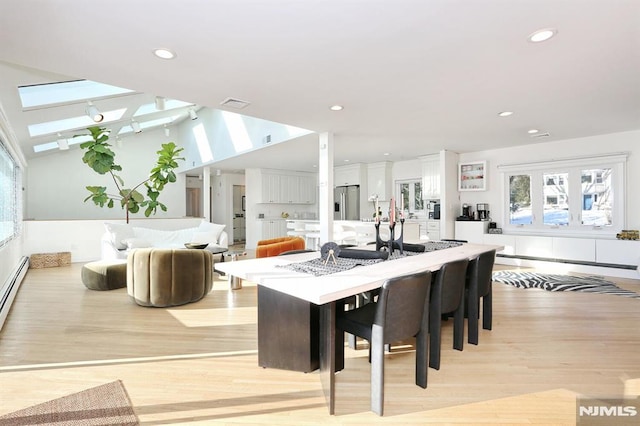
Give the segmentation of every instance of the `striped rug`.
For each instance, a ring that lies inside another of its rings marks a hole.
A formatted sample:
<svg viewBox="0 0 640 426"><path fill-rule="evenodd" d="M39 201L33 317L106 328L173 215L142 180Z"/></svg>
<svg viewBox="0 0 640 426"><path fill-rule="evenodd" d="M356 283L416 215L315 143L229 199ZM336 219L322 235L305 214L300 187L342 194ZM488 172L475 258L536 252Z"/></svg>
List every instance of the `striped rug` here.
<svg viewBox="0 0 640 426"><path fill-rule="evenodd" d="M556 274L544 274L531 272L511 271L499 271L493 273L493 281L504 283L519 288L536 288L548 291L573 291L615 295L634 298L640 298L640 294L617 287L614 283L598 277L590 276L576 276Z"/></svg>

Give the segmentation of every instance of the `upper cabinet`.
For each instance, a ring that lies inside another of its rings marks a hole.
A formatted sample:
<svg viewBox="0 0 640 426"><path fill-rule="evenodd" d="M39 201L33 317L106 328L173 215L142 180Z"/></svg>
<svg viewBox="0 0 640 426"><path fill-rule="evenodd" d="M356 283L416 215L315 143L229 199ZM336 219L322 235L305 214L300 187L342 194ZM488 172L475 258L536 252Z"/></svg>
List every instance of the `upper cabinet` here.
<svg viewBox="0 0 640 426"><path fill-rule="evenodd" d="M334 186L338 186L361 185L364 183L363 180L364 175L366 175L365 166L360 163L351 165L344 166L334 167Z"/></svg>
<svg viewBox="0 0 640 426"><path fill-rule="evenodd" d="M312 175L286 174L263 170L261 173L261 179L262 189L259 202L264 203L293 204L316 204L316 178Z"/></svg>
<svg viewBox="0 0 640 426"><path fill-rule="evenodd" d="M390 200L393 194L392 185L392 162L379 162L368 164L367 171L368 195L378 195L378 199L384 201Z"/></svg>
<svg viewBox="0 0 640 426"><path fill-rule="evenodd" d="M423 195L424 199L439 199L441 195L440 186L440 163L439 154L430 155L421 157L423 182Z"/></svg>

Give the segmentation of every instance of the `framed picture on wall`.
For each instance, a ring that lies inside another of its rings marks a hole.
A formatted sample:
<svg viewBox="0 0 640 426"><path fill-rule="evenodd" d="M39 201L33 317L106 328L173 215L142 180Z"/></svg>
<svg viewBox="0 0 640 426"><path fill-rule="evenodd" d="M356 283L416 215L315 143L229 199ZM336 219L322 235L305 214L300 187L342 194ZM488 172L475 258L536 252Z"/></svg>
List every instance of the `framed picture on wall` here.
<svg viewBox="0 0 640 426"><path fill-rule="evenodd" d="M486 161L479 161L477 162L473 162L459 163L458 168L458 191L482 191L486 190L486 186L487 178Z"/></svg>

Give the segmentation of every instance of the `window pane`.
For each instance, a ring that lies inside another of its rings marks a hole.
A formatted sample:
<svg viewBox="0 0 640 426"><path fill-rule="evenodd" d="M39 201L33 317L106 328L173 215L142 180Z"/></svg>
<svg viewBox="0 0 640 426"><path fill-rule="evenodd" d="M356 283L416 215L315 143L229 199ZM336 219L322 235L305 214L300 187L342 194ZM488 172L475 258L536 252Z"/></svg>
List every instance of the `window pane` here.
<svg viewBox="0 0 640 426"><path fill-rule="evenodd" d="M409 183L403 183L400 185L401 189L402 205L404 205L405 210L408 209L410 210L410 204L409 202L410 198L409 187ZM398 204L396 208L400 208L400 204Z"/></svg>
<svg viewBox="0 0 640 426"><path fill-rule="evenodd" d="M598 169L582 170L582 224L593 226L610 226L612 223L612 202L613 196L611 187L612 169L606 168L604 169Z"/></svg>
<svg viewBox="0 0 640 426"><path fill-rule="evenodd" d="M414 207L415 205L414 211L420 211L424 210L422 191L422 182L415 182L414 185Z"/></svg>
<svg viewBox="0 0 640 426"><path fill-rule="evenodd" d="M532 224L531 196L531 175L515 175L509 177L510 205L510 224Z"/></svg>
<svg viewBox="0 0 640 426"><path fill-rule="evenodd" d="M543 221L544 225L561 225L565 226L569 225L569 196L568 173L556 173L552 174L543 174L543 180L544 184L543 188L544 202L544 207Z"/></svg>

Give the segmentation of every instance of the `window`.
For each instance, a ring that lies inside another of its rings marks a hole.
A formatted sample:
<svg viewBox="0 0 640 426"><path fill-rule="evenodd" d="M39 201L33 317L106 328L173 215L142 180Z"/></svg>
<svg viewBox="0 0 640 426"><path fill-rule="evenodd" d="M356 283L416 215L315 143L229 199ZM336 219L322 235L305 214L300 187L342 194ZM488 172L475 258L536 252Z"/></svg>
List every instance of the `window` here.
<svg viewBox="0 0 640 426"><path fill-rule="evenodd" d="M20 170L16 163L5 148L1 140L0 143L0 247L4 245L18 234L19 217L20 213L19 192Z"/></svg>
<svg viewBox="0 0 640 426"><path fill-rule="evenodd" d="M424 202L422 192L422 180L406 180L397 182L397 191L400 195L399 199L401 200L404 206L405 212L409 211L409 214L419 214L424 213ZM400 204L396 207L400 208Z"/></svg>
<svg viewBox="0 0 640 426"><path fill-rule="evenodd" d="M505 180L505 217L509 218L507 228L512 227L512 231L523 228L529 231L540 231L576 233L589 233L608 228L612 233L625 227L625 185L625 169L627 154L622 153L596 157L514 165L498 166Z"/></svg>

